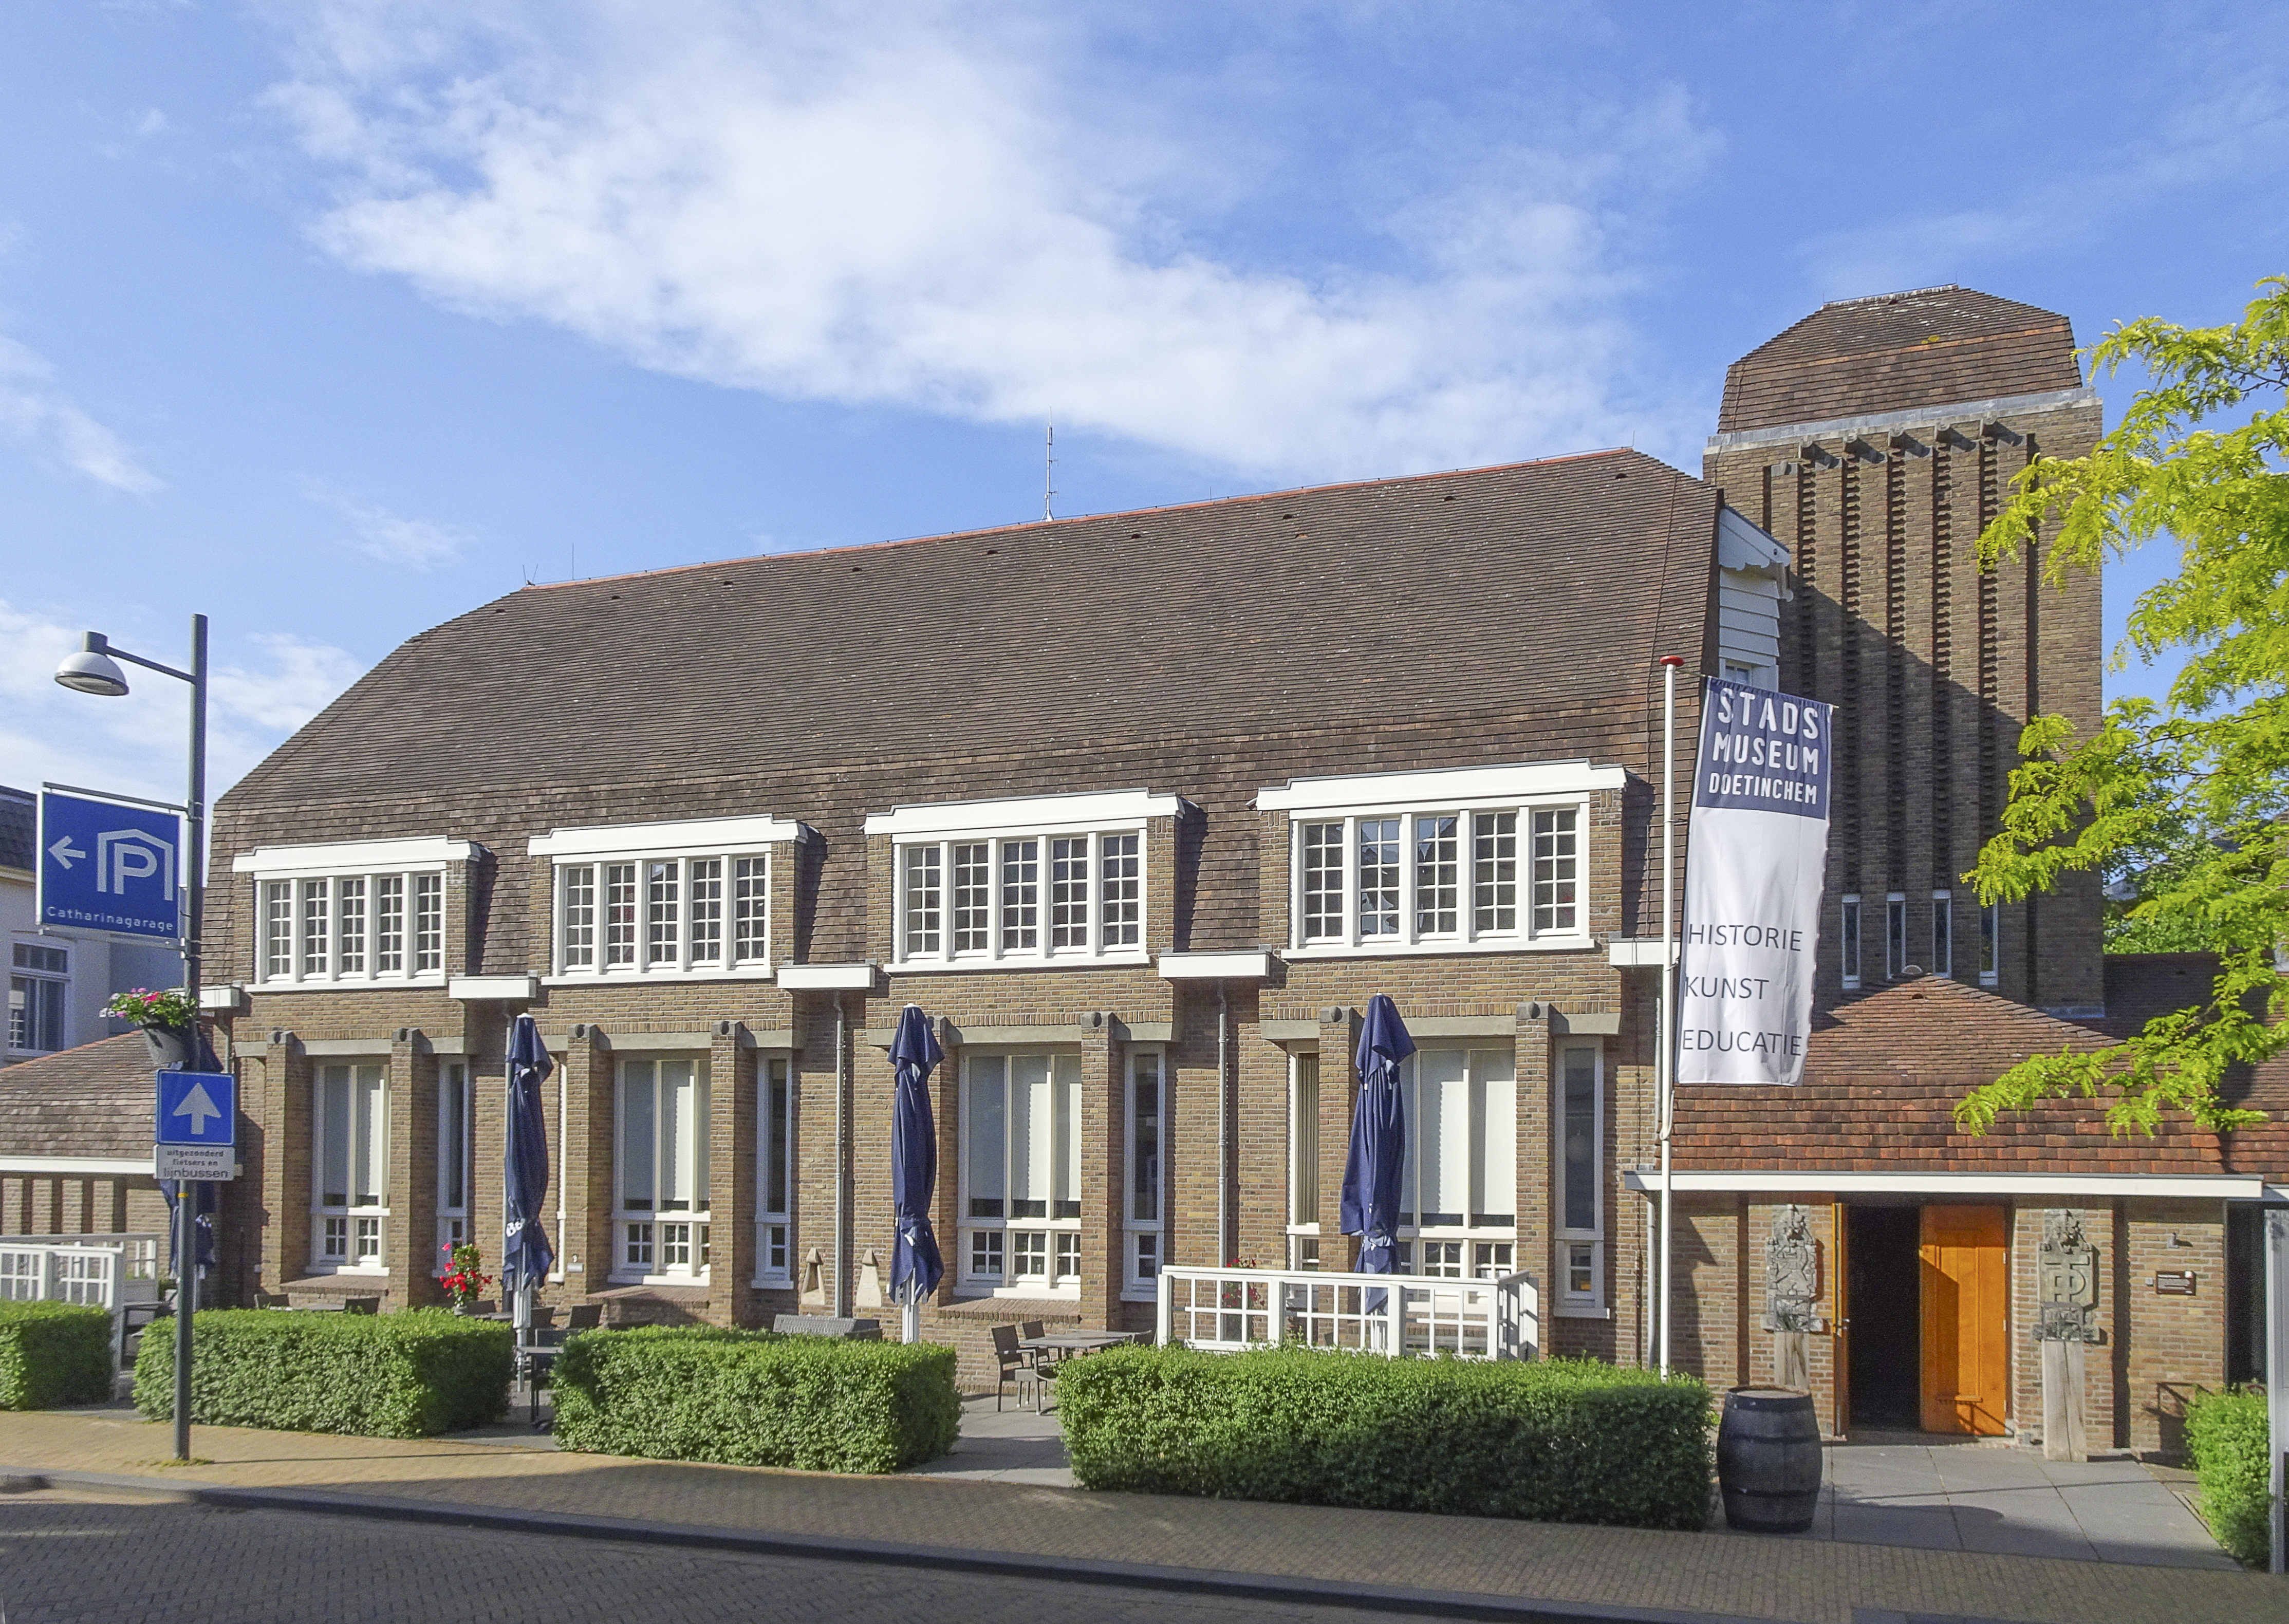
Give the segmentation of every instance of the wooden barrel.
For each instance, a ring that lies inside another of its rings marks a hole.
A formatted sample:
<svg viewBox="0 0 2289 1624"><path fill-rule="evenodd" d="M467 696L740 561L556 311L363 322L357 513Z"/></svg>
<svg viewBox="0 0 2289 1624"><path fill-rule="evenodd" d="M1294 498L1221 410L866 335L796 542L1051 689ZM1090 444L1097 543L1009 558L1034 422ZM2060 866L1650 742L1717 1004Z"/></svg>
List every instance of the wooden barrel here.
<svg viewBox="0 0 2289 1624"><path fill-rule="evenodd" d="M1822 1480L1822 1459L1818 1423L1811 1397L1805 1393L1775 1389L1738 1388L1729 1391L1720 1422L1717 1448L1719 1476L1727 1524L1735 1530L1777 1532L1802 1532L1813 1524Z"/></svg>

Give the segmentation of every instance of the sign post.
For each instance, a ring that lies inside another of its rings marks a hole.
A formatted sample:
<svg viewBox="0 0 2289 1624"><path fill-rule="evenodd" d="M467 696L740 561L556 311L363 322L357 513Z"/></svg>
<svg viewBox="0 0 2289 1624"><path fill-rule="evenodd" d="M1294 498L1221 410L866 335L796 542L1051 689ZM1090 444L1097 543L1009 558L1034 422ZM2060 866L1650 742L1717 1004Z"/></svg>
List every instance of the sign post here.
<svg viewBox="0 0 2289 1624"><path fill-rule="evenodd" d="M179 1071L156 1071L154 1174L157 1179L175 1181L175 1304L174 1437L176 1459L189 1460L193 1322L196 1306L198 1268L195 1183L228 1181L235 1177L235 1077L227 1073Z"/></svg>
<svg viewBox="0 0 2289 1624"><path fill-rule="evenodd" d="M2289 1205L2268 1205L2263 1210L2262 1240L2266 1333L2265 1345L2268 1424L2268 1473L2270 1494L2269 1520L2269 1572L2277 1576L2289 1572L2289 1483L2284 1477L2289 1470Z"/></svg>

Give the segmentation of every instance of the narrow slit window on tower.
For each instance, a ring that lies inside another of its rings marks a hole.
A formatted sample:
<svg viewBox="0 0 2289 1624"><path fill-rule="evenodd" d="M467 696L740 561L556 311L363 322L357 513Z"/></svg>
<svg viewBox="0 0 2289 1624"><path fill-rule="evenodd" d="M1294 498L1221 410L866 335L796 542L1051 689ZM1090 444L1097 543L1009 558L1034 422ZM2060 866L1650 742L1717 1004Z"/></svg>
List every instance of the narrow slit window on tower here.
<svg viewBox="0 0 2289 1624"><path fill-rule="evenodd" d="M1856 895L1848 895L1842 897L1839 929L1839 962L1843 986L1848 990L1861 985L1861 898Z"/></svg>
<svg viewBox="0 0 2289 1624"><path fill-rule="evenodd" d="M1980 913L1980 951L1979 978L1982 985L1996 985L1999 981L2000 943L1999 904L1989 904L1982 908Z"/></svg>
<svg viewBox="0 0 2289 1624"><path fill-rule="evenodd" d="M1932 974L1941 976L1952 976L1951 892L1934 891L1932 902L1932 940L1928 969Z"/></svg>
<svg viewBox="0 0 2289 1624"><path fill-rule="evenodd" d="M1903 893L1892 893L1887 896L1886 915L1886 975L1887 980L1899 979L1907 965L1907 902Z"/></svg>

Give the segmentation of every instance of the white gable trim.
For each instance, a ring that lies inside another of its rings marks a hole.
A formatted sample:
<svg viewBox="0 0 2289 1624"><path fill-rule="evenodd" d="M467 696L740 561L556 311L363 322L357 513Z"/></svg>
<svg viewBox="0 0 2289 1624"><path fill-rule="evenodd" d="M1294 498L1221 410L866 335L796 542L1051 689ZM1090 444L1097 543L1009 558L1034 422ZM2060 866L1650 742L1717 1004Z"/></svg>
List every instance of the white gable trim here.
<svg viewBox="0 0 2289 1624"><path fill-rule="evenodd" d="M1620 767L1594 767L1586 758L1545 762L1291 779L1288 784L1259 790L1255 804L1263 810L1329 813L1416 807L1438 808L1518 805L1533 800L1577 797L1599 790L1621 790L1627 772Z"/></svg>
<svg viewBox="0 0 2289 1624"><path fill-rule="evenodd" d="M805 830L800 823L759 815L556 829L530 839L528 855L557 857L624 855L665 857L686 854L709 855L801 840Z"/></svg>
<svg viewBox="0 0 2289 1624"><path fill-rule="evenodd" d="M390 839L259 848L238 854L233 860L233 872L269 876L320 875L365 871L414 871L442 868L449 863L474 860L484 849L475 842L441 838L427 839Z"/></svg>
<svg viewBox="0 0 2289 1624"><path fill-rule="evenodd" d="M866 835L888 835L896 840L1057 832L1069 831L1141 829L1148 819L1176 816L1184 804L1178 796L1140 789L1003 799L900 805L887 813L869 815L863 824Z"/></svg>

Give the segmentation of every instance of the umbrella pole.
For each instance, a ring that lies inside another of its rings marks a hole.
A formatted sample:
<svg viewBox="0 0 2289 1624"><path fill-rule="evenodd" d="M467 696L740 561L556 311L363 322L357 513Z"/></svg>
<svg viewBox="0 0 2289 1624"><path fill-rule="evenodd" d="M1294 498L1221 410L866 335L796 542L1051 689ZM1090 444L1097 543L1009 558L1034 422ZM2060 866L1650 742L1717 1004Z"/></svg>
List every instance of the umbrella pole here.
<svg viewBox="0 0 2289 1624"><path fill-rule="evenodd" d="M902 1314L902 1341L908 1345L920 1341L919 1280L909 1279L906 1286Z"/></svg>

